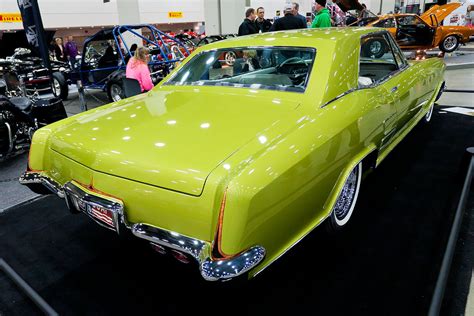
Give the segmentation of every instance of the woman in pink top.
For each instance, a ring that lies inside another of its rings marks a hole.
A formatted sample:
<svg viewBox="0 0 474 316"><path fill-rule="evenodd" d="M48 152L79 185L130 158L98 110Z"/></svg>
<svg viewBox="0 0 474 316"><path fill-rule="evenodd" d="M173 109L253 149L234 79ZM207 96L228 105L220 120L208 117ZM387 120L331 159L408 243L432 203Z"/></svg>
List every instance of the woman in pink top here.
<svg viewBox="0 0 474 316"><path fill-rule="evenodd" d="M126 78L135 79L140 83L141 90L142 92L151 90L154 86L152 82L148 65L149 50L144 47L139 47L135 52L134 56L129 61L126 68Z"/></svg>

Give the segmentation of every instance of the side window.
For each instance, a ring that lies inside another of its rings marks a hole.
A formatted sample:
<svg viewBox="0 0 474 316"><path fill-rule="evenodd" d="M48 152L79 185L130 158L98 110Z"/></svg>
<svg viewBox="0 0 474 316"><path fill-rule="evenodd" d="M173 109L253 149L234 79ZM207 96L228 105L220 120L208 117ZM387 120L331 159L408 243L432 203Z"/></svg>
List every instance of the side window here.
<svg viewBox="0 0 474 316"><path fill-rule="evenodd" d="M403 68L407 66L408 64L408 62L405 56L402 52L395 40L391 35L389 38L392 49L393 52L399 68Z"/></svg>
<svg viewBox="0 0 474 316"><path fill-rule="evenodd" d="M364 87L379 83L395 72L399 69L397 61L392 51L390 41L390 35L384 32L382 33L371 34L362 38L361 43L359 65L359 87Z"/></svg>
<svg viewBox="0 0 474 316"><path fill-rule="evenodd" d="M394 18L388 18L383 20L382 20L374 24L373 26L377 27L386 28L394 28L396 27Z"/></svg>
<svg viewBox="0 0 474 316"><path fill-rule="evenodd" d="M398 21L399 25L404 26L415 26L419 24L424 24L424 23L421 19L414 15L406 15L408 16L403 16L398 18Z"/></svg>

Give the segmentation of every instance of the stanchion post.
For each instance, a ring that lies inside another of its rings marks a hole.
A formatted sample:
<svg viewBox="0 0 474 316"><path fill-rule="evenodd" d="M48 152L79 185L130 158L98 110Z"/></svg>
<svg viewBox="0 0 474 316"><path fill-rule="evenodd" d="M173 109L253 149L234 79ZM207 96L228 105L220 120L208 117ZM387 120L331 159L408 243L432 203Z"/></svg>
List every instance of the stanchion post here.
<svg viewBox="0 0 474 316"><path fill-rule="evenodd" d="M77 87L79 95L80 105L82 113L83 112L88 110L85 95L84 88L81 80L78 80L77 83Z"/></svg>
<svg viewBox="0 0 474 316"><path fill-rule="evenodd" d="M467 166L466 176L465 176L462 189L457 206L454 218L446 248L432 298L428 314L430 316L438 316L441 310L444 294L448 279L452 261L457 242L460 229L462 223L462 219L470 190L471 185L474 174L474 147L470 147L466 149L463 167Z"/></svg>

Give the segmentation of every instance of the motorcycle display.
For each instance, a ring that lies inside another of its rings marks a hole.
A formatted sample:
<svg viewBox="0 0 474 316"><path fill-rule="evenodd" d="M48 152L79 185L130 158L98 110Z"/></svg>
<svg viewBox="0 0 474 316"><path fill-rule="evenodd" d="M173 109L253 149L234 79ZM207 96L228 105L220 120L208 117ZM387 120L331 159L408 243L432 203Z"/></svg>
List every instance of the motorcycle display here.
<svg viewBox="0 0 474 316"><path fill-rule="evenodd" d="M49 87L50 80L47 72L43 74L38 72L33 61L27 61L16 58L21 55L30 54L28 49L18 48L15 52L14 56L4 59L0 59L0 161L3 161L11 157L24 152L29 146L34 132L41 127L67 117L64 106L61 99L56 97L48 98L40 98L39 92L34 85L45 84Z"/></svg>

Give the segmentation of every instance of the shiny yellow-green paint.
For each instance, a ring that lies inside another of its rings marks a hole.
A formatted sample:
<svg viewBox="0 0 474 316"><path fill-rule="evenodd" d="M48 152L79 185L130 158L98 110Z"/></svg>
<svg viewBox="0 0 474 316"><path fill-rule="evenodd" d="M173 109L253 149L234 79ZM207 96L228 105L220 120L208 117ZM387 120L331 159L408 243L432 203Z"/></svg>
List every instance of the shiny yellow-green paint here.
<svg viewBox="0 0 474 316"><path fill-rule="evenodd" d="M356 164L373 154L378 164L425 114L433 103L442 81L444 66L441 60L433 59L414 63L377 87L357 89L359 51L361 36L378 30L349 28L345 29L291 31L248 36L210 44L195 51L232 47L263 46L295 46L316 48L316 58L305 93L285 92L244 88L159 85L150 93L114 103L72 117L40 129L34 136L29 163L30 169L41 170L62 184L73 180L119 198L124 203L127 220L132 223L145 223L206 241L214 240L221 202L225 191L227 197L224 213L221 249L227 254L236 254L254 245L262 245L267 251L266 259L250 273L256 274L283 253L320 223L329 215L346 178ZM391 92L394 86L398 87L397 92Z"/></svg>

